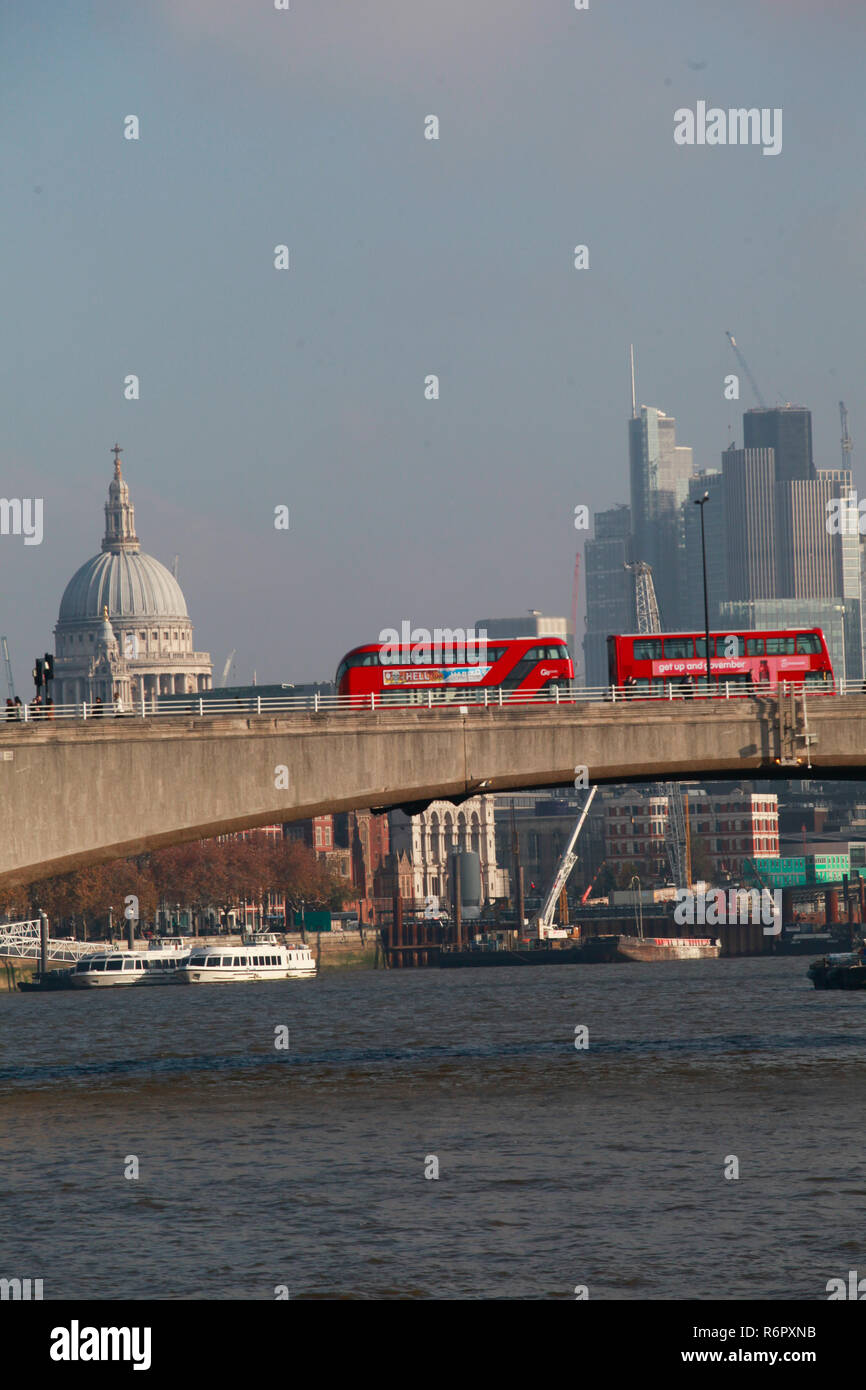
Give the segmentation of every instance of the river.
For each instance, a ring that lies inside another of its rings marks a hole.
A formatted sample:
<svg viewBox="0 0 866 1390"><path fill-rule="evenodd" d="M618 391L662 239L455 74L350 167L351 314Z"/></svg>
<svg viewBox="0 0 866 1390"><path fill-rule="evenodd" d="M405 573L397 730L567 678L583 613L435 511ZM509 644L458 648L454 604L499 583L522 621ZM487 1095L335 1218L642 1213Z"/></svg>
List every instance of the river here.
<svg viewBox="0 0 866 1390"><path fill-rule="evenodd" d="M803 957L496 970L325 973L315 981L0 996L0 1149L3 1177L0 1276L43 1278L45 1298L273 1299L280 1286L294 1299L569 1299L584 1285L591 1299L824 1299L827 1280L866 1263L858 1215L865 1190L862 1141L866 995L813 991ZM289 1049L275 1047L281 1028L289 1028ZM578 1028L588 1029L588 1047L574 1047Z"/></svg>

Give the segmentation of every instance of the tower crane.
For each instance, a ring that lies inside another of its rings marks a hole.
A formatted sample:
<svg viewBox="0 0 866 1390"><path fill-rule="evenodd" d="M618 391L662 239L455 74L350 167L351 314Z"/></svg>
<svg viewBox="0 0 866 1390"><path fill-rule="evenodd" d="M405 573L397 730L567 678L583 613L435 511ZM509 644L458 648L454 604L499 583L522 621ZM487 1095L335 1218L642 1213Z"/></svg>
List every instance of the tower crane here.
<svg viewBox="0 0 866 1390"><path fill-rule="evenodd" d="M576 671L577 663L577 620L579 589L580 561L580 552L577 552L575 560L572 591L571 619L572 633L572 659Z"/></svg>
<svg viewBox="0 0 866 1390"><path fill-rule="evenodd" d="M850 468L850 458L853 448L853 441L849 435L848 426L848 411L843 401L839 401L839 406L841 429L841 442L842 464L844 470Z"/></svg>
<svg viewBox="0 0 866 1390"><path fill-rule="evenodd" d="M221 685L224 689L227 683L232 663L236 655L236 649L233 649L229 654L224 666L221 679Z"/></svg>
<svg viewBox="0 0 866 1390"><path fill-rule="evenodd" d="M748 380L759 406L763 409L767 408L753 375L744 356L738 347L732 334L726 330L726 335L728 338L737 360Z"/></svg>
<svg viewBox="0 0 866 1390"><path fill-rule="evenodd" d="M685 802L680 784L675 782L663 784L668 804L668 813L665 836L666 850L674 885L689 888L691 881L691 856ZM640 634L661 633L662 627L654 586L651 566L645 562L635 562L624 566L634 574L637 630Z"/></svg>

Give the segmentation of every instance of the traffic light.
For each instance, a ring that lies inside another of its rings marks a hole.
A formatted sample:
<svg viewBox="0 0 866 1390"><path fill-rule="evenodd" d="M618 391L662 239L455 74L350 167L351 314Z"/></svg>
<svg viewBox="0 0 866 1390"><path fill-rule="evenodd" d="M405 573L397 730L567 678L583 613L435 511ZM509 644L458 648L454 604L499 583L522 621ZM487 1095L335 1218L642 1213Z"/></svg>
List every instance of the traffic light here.
<svg viewBox="0 0 866 1390"><path fill-rule="evenodd" d="M52 654L46 653L44 656L44 682L46 686L54 679L54 667Z"/></svg>
<svg viewBox="0 0 866 1390"><path fill-rule="evenodd" d="M37 691L41 688L44 682L44 666L42 658L36 658L35 665L33 672L33 678Z"/></svg>

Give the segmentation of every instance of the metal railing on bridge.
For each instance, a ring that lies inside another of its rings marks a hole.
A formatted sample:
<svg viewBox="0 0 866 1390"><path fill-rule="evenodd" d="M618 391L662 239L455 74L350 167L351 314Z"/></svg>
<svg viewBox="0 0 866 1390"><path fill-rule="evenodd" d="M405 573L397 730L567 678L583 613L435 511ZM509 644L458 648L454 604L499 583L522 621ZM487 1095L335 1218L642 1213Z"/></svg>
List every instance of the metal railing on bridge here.
<svg viewBox="0 0 866 1390"><path fill-rule="evenodd" d="M0 924L0 959L39 960L41 951L39 918L13 923ZM70 939L53 939L49 937L47 944L48 960L60 962L74 962L86 955L106 948L104 944L78 942Z"/></svg>
<svg viewBox="0 0 866 1390"><path fill-rule="evenodd" d="M495 709L543 705L552 706L588 703L623 703L777 698L780 694L812 697L866 693L866 681L841 680L818 684L782 683L773 687L725 681L709 698L701 685L666 682L661 690L647 690L629 686L584 687L566 683L535 692L523 692L497 687L481 687L473 691L440 689L390 691L348 696L328 694L213 698L193 695L181 700L147 696L131 706L120 702L101 704L82 702L47 706L31 704L6 708L7 730L19 724L49 724L56 719L102 723L108 719L127 718L145 719L269 716L278 714L443 709L469 713L469 708Z"/></svg>

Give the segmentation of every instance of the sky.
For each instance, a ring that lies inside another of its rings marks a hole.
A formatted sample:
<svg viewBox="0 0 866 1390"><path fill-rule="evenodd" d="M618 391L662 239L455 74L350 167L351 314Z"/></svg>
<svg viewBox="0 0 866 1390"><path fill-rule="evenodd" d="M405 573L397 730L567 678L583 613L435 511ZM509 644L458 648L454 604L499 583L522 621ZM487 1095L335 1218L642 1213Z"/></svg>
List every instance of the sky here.
<svg viewBox="0 0 866 1390"><path fill-rule="evenodd" d="M858 0L611 0L461 0L292 0L286 12L267 0L57 0L0 10L2 382L1 496L44 499L42 544L0 534L0 632L8 636L19 693L28 691L33 656L51 648L61 594L72 573L100 547L114 441L120 442L143 549L178 570L200 650L211 651L217 678L232 648L237 682L330 679L343 652L393 626L467 627L481 617L570 612L573 564L587 533L574 530L574 509L627 501L628 346L635 343L638 401L676 415L678 442L694 447L696 467L718 466L721 449L742 438L741 411L754 403L744 379L739 403L724 400L724 377L737 369L724 331L732 330L769 405L789 401L812 408L816 465L839 466L839 399L849 408L856 483L866 490L857 438L866 432L863 361L866 108L861 100L866 6ZM675 145L673 112L697 106L782 108L783 149ZM274 247L289 246L289 270L274 269ZM127 375L139 376L140 399L123 399ZM589 247L589 267L574 269L575 245ZM139 140L124 139L126 116L138 116ZM439 140L424 139L427 116L439 118ZM289 507L289 530L274 528L277 506ZM439 400L424 399L429 375L439 376Z"/></svg>

